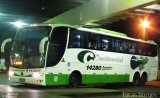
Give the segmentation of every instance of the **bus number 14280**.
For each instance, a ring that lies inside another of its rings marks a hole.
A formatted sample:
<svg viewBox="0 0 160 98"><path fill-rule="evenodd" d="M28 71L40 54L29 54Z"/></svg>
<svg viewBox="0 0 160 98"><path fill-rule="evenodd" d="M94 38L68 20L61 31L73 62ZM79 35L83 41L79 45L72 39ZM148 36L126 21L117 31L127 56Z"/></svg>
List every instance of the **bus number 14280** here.
<svg viewBox="0 0 160 98"><path fill-rule="evenodd" d="M88 65L87 68L87 70L101 70L102 67L101 66L93 65Z"/></svg>

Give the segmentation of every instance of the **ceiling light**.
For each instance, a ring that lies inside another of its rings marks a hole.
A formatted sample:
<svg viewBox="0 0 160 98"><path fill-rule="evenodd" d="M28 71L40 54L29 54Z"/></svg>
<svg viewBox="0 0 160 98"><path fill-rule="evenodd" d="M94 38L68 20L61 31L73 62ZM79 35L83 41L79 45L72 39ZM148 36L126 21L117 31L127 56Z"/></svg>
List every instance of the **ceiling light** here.
<svg viewBox="0 0 160 98"><path fill-rule="evenodd" d="M138 9L134 10L137 12L138 12L151 13L155 13L155 11L148 10Z"/></svg>
<svg viewBox="0 0 160 98"><path fill-rule="evenodd" d="M148 20L143 20L141 24L143 28L145 28L149 27L150 24Z"/></svg>
<svg viewBox="0 0 160 98"><path fill-rule="evenodd" d="M10 23L16 26L16 27L20 28L25 25L28 25L26 23L19 21L15 21L17 22L12 22Z"/></svg>
<svg viewBox="0 0 160 98"><path fill-rule="evenodd" d="M145 7L144 8L155 10L160 10L160 4L155 4Z"/></svg>

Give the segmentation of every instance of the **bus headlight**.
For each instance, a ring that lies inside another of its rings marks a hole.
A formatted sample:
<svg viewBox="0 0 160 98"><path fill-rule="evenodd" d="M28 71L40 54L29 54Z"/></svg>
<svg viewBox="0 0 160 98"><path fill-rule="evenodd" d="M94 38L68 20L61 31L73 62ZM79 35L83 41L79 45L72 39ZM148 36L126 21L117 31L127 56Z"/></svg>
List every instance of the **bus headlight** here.
<svg viewBox="0 0 160 98"><path fill-rule="evenodd" d="M9 77L11 77L15 74L14 73L13 71L9 71L8 75L9 73Z"/></svg>
<svg viewBox="0 0 160 98"><path fill-rule="evenodd" d="M36 72L32 74L32 77L37 78L43 75L41 74L43 73Z"/></svg>

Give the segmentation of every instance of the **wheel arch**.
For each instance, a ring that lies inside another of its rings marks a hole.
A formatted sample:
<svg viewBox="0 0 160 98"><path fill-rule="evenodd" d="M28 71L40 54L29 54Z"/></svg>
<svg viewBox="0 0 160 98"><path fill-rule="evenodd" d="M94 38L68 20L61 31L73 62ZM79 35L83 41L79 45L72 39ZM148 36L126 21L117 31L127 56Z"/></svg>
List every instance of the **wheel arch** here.
<svg viewBox="0 0 160 98"><path fill-rule="evenodd" d="M146 76L148 82L148 75L146 71L144 71L143 73L142 71L140 78L143 76Z"/></svg>
<svg viewBox="0 0 160 98"><path fill-rule="evenodd" d="M138 75L140 79L140 73L137 71L133 74L132 79L132 83L133 81L135 76Z"/></svg>
<svg viewBox="0 0 160 98"><path fill-rule="evenodd" d="M71 72L69 76L70 79L71 74L72 75L73 74L77 75L80 79L80 83L82 84L82 75L80 71L79 70L75 70ZM69 78L68 80L69 82Z"/></svg>

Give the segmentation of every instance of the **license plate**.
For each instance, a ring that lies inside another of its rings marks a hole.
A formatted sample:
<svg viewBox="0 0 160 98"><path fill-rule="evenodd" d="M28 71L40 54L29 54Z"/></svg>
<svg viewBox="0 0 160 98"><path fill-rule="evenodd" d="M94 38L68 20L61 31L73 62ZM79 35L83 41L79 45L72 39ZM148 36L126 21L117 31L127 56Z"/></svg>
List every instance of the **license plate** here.
<svg viewBox="0 0 160 98"><path fill-rule="evenodd" d="M19 80L22 84L23 82L24 84L25 80L24 78L20 78Z"/></svg>

